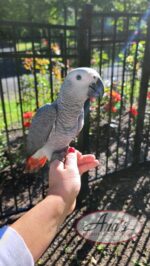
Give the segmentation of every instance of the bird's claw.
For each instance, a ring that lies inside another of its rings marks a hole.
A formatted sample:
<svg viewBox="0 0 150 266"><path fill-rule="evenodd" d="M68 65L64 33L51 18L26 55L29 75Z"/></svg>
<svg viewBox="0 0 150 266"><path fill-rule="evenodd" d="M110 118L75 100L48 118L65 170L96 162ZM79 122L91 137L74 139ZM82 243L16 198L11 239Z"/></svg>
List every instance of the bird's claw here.
<svg viewBox="0 0 150 266"><path fill-rule="evenodd" d="M64 148L65 149L59 150L54 152L52 156L51 162L55 160L58 160L63 162L64 163L65 162L65 158L68 150L68 146Z"/></svg>

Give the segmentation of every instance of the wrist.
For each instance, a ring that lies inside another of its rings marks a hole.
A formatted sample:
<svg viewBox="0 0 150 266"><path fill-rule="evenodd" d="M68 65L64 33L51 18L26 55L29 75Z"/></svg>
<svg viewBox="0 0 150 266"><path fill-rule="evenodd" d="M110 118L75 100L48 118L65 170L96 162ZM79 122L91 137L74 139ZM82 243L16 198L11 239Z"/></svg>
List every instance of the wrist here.
<svg viewBox="0 0 150 266"><path fill-rule="evenodd" d="M55 207L56 215L57 215L61 217L66 214L67 217L67 213L68 205L64 198L60 195L54 194L51 192L49 192L46 198L52 206L52 203Z"/></svg>
<svg viewBox="0 0 150 266"><path fill-rule="evenodd" d="M53 198L54 204L56 207L55 209L58 216L66 218L66 216L71 212L69 211L73 208L72 207L74 201L71 202L64 197L63 196L63 195L52 193L54 192L50 191L47 196L46 198L50 201L50 204L52 204L52 200Z"/></svg>

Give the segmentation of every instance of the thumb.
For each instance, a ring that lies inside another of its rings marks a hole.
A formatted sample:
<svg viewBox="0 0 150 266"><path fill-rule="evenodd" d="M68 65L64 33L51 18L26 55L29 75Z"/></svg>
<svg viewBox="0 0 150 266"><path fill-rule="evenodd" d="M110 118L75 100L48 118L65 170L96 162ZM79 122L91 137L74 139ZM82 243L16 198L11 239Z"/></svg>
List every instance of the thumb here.
<svg viewBox="0 0 150 266"><path fill-rule="evenodd" d="M65 165L65 169L76 169L77 167L77 153L76 151L73 147L69 147L67 157L66 155Z"/></svg>

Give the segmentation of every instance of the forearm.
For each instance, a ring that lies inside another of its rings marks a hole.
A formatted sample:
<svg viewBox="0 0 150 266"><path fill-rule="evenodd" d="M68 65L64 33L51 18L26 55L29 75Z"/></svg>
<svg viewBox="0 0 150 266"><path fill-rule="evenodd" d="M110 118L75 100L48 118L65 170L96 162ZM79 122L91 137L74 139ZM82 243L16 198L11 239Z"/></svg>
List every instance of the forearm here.
<svg viewBox="0 0 150 266"><path fill-rule="evenodd" d="M72 151L66 155L65 165L63 162L56 160L51 163L50 171L49 184L50 189L49 192L52 195L47 196L43 201L33 208L13 224L12 226L19 234L23 238L35 261L39 258L49 245L56 234L59 227L69 213L73 211L75 205L77 194L79 193L81 182L80 175L92 168L98 166L99 162L95 158L93 155L83 155L83 156L79 153Z"/></svg>
<svg viewBox="0 0 150 266"><path fill-rule="evenodd" d="M49 195L41 202L24 215L13 224L12 225L13 228L22 236L32 255L35 261L39 258L46 249L55 236L60 225L63 222L67 215L68 211L66 207L66 205L61 197L53 195Z"/></svg>

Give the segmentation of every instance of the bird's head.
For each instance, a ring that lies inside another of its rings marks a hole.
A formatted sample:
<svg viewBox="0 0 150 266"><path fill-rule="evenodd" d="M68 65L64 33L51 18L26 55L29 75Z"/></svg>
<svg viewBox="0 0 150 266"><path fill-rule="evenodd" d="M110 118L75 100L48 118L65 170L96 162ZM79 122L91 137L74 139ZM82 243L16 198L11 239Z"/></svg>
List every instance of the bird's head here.
<svg viewBox="0 0 150 266"><path fill-rule="evenodd" d="M68 96L73 98L75 101L75 99L80 102L84 102L88 99L93 98L102 97L104 92L104 86L101 78L98 72L95 70L91 68L83 67L79 68L77 68L69 72L64 81L62 88L63 93L64 93Z"/></svg>

